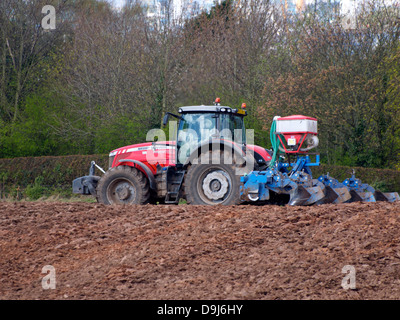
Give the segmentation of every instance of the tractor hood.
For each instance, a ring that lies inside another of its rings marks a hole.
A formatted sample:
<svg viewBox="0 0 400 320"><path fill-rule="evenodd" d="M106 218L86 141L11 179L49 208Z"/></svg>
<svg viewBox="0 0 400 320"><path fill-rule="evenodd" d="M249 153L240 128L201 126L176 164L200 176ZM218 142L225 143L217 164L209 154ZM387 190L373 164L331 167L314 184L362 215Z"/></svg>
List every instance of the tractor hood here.
<svg viewBox="0 0 400 320"><path fill-rule="evenodd" d="M122 160L134 160L139 161L145 164L155 173L156 171L156 165L159 164L162 166L171 165L175 165L175 141L166 141L160 142L149 142L131 145L122 147L114 150L110 152L109 157L109 168L117 166L122 164L125 162Z"/></svg>
<svg viewBox="0 0 400 320"><path fill-rule="evenodd" d="M166 141L164 142L149 142L125 146L114 150L110 152L109 156L111 157L113 156L134 152L141 152L149 150L160 149L166 149L175 148L175 141Z"/></svg>

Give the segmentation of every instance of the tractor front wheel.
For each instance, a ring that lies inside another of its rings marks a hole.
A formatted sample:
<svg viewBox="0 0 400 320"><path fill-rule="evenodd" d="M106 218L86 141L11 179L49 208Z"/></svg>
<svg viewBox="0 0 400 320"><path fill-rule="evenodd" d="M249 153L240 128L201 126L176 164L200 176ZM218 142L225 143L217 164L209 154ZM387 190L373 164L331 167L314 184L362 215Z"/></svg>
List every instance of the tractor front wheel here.
<svg viewBox="0 0 400 320"><path fill-rule="evenodd" d="M105 204L143 204L148 203L150 195L148 180L142 172L135 168L128 166L118 166L107 171L101 178L97 186L97 202Z"/></svg>

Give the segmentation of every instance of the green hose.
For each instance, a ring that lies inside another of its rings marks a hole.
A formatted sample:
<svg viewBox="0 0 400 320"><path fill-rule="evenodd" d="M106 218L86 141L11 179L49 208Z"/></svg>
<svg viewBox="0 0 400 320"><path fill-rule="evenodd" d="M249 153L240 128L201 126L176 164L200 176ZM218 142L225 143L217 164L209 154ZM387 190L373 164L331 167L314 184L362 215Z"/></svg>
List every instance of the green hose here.
<svg viewBox="0 0 400 320"><path fill-rule="evenodd" d="M280 143L280 141L275 133L276 129L276 120L273 120L271 127L270 134L270 140L272 145L273 151L273 155L269 165L269 168L273 168L277 159L278 152Z"/></svg>

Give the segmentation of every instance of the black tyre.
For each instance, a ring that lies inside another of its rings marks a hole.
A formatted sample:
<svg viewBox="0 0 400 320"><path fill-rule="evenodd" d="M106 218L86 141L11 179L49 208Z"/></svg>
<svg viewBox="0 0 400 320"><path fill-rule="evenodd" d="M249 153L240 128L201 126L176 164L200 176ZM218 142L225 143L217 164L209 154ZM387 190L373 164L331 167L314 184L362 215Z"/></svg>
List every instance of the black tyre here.
<svg viewBox="0 0 400 320"><path fill-rule="evenodd" d="M128 166L118 166L107 171L100 179L96 189L97 191L97 202L105 204L144 204L148 203L150 195L148 180L142 172L135 168Z"/></svg>
<svg viewBox="0 0 400 320"><path fill-rule="evenodd" d="M204 157L204 153L199 159L198 163L190 165L185 180L185 192L187 203L197 205L235 205L240 203L239 195L240 177L236 170L237 166L234 164L224 164L223 152L209 152L208 156ZM207 161L200 160L205 158Z"/></svg>

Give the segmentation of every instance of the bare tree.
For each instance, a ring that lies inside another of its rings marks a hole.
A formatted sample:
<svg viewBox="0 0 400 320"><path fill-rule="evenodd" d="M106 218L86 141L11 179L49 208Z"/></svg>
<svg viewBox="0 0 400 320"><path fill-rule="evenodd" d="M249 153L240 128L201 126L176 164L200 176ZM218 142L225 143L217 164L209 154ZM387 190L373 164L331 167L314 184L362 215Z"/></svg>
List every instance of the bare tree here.
<svg viewBox="0 0 400 320"><path fill-rule="evenodd" d="M62 9L67 7L66 1L39 1L5 0L0 3L0 21L2 50L1 57L2 72L1 77L1 103L5 119L15 123L19 116L21 101L30 90L29 85L34 87L34 83L39 81L39 77L34 78L36 69L41 62L55 47L55 43L61 40L66 31L62 14L59 15L59 22L55 31L48 32L42 28L41 23L43 18L42 9L45 5L53 3L59 13Z"/></svg>

